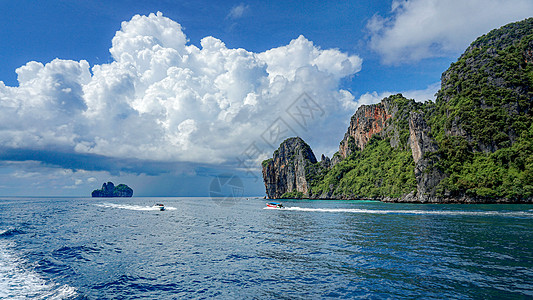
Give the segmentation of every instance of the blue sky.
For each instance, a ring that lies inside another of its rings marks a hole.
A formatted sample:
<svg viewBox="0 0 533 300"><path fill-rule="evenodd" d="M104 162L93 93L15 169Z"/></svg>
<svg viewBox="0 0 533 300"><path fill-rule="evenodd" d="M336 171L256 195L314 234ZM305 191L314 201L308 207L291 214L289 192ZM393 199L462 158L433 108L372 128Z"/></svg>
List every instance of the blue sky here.
<svg viewBox="0 0 533 300"><path fill-rule="evenodd" d="M441 74L477 36L510 22L530 17L533 3L527 0L448 1L129 1L0 1L0 195L84 196L107 180L131 185L138 196L204 196L209 194L211 179L220 174L241 176L247 196L265 194L257 163L269 156L284 136L267 139L265 133L276 124L287 125L287 135L299 135L309 142L317 156L333 154L346 129L350 117L359 105L379 102L382 97L398 92L420 101L430 100L438 89ZM302 126L290 111L308 100L318 112Z"/></svg>
<svg viewBox="0 0 533 300"><path fill-rule="evenodd" d="M424 89L430 84L438 81L440 74L447 67L454 56L406 65L382 65L378 55L368 47L369 31L364 27L375 14L388 16L391 8L391 1L252 1L248 2L234 1L50 1L36 5L34 1L18 1L5 1L1 2L0 61L0 78L8 85L17 85L15 69L30 61L48 62L56 58L88 61L91 65L106 63L112 60L109 50L114 33L120 29L121 22L129 20L135 14L145 15L159 11L182 25L191 43L197 45L201 39L207 36L213 36L224 41L229 48L243 48L250 51L259 52L284 45L301 34L322 48L337 48L344 52L361 55L365 60L365 72L359 72L357 80L347 80L347 85L356 93L384 90ZM239 18L233 18L229 16L232 9L240 6L246 7Z"/></svg>

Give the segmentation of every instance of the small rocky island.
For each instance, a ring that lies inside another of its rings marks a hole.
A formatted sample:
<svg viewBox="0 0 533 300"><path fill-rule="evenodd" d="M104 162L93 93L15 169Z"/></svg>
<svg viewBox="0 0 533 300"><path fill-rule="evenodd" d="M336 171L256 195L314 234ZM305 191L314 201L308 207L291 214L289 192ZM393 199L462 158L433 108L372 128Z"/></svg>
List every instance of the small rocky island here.
<svg viewBox="0 0 533 300"><path fill-rule="evenodd" d="M120 184L116 186L111 182L108 182L103 184L101 189L94 190L92 193L92 197L132 197L133 195L133 190L128 186L124 184Z"/></svg>

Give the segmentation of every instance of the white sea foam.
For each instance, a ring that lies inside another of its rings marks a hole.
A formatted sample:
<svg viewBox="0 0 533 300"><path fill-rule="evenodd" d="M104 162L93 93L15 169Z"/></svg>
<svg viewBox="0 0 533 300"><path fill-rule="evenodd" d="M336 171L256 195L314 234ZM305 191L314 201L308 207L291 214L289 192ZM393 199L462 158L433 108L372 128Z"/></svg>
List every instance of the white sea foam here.
<svg viewBox="0 0 533 300"><path fill-rule="evenodd" d="M12 244L0 240L0 299L69 299L75 297L77 293L76 289L68 285L60 285L40 277L36 272L29 270L24 267L25 262L12 250Z"/></svg>
<svg viewBox="0 0 533 300"><path fill-rule="evenodd" d="M143 206L137 205L119 204L107 203L104 203L100 204L94 204L97 206L107 208L114 208L131 210L140 211L160 211L160 207L154 206ZM178 208L165 206L165 210L178 210L176 209Z"/></svg>
<svg viewBox="0 0 533 300"><path fill-rule="evenodd" d="M505 212L501 211L460 211L428 210L392 210L370 209L341 208L316 208L294 207L274 208L266 207L263 209L273 209L294 211L315 212L349 213L368 214L403 214L426 215L442 215L457 216L461 215L472 216L499 216L522 217L533 217L533 213L529 211L509 211Z"/></svg>

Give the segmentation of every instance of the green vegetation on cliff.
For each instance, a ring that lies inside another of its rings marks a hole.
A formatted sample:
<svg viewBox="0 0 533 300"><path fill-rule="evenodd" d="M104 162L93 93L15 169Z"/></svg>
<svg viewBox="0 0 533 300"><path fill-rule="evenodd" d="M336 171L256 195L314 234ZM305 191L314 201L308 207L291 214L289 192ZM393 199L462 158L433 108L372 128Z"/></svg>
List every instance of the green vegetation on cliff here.
<svg viewBox="0 0 533 300"><path fill-rule="evenodd" d="M355 198L399 197L412 191L416 190L416 183L414 175L414 162L410 151L395 149L391 149L389 138L382 138L375 134L368 143L363 151L358 151L337 164L322 177L314 178L310 181L312 194L318 196L323 194L327 194L332 191L334 195L345 195Z"/></svg>
<svg viewBox="0 0 533 300"><path fill-rule="evenodd" d="M263 168L267 166L267 165L274 159L270 158L268 159L267 159L263 161L262 162L262 166Z"/></svg>
<svg viewBox="0 0 533 300"><path fill-rule="evenodd" d="M437 154L440 158L438 166L448 177L437 187L441 194L466 194L471 197L504 198L519 200L533 196L532 184L533 162L532 133L533 63L531 59L533 48L533 17L524 21L510 24L489 33L477 39L458 60L443 75L442 87L428 121L440 149Z"/></svg>
<svg viewBox="0 0 533 300"><path fill-rule="evenodd" d="M414 161L408 144L409 132L409 111L420 109L422 104L406 98L399 94L388 97L385 101L393 114L387 125L390 130L386 130L380 134L374 134L366 145L363 150L356 149L346 158L328 170L323 170L316 164L312 172L308 172L311 194L317 197L324 195L335 198L342 195L352 197L367 198L398 197L416 190L416 182L414 174ZM391 138L395 138L396 142L391 144Z"/></svg>
<svg viewBox="0 0 533 300"><path fill-rule="evenodd" d="M449 176L440 183L438 189L440 194L451 193L451 195L464 193L468 196L490 198L505 198L513 200L521 200L533 197L533 123L527 131L523 131L521 135L511 147L499 149L494 152L472 152L467 141L461 137L447 138L440 143L441 147L438 152L442 157L438 165Z"/></svg>

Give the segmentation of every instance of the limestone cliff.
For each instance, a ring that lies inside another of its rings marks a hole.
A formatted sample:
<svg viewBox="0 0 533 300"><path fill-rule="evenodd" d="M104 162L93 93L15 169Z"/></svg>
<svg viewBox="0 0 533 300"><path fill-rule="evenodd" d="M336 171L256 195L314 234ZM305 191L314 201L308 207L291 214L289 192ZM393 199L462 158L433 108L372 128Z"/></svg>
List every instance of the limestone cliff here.
<svg viewBox="0 0 533 300"><path fill-rule="evenodd" d="M384 138L389 138L391 147L396 148L401 145L400 138L400 133L402 129L407 129L407 124L405 121L409 116L409 112L420 107L416 102L407 100L400 94L381 99L380 103L360 106L351 118L349 126L342 141L340 142L338 154L340 159L335 160L333 165L357 151L363 150L372 137L376 134ZM400 128L402 124L404 128Z"/></svg>
<svg viewBox="0 0 533 300"><path fill-rule="evenodd" d="M300 159L288 163L282 158L291 156L294 151L289 149L297 148L306 143L299 139L285 141L275 153L273 158L263 163L263 174L268 198L292 197L303 197L319 199L344 199L361 197L374 198L383 194L377 191L386 188L398 197L415 190L414 165L409 148L409 127L407 122L410 111L420 106L413 100L409 100L399 94L385 98L378 104L361 106L355 113L337 153L330 159L323 155L321 161L317 163L311 150L305 147L308 159L303 159L301 154ZM359 162L375 164L372 178L353 189L349 179L352 173L370 172L353 166ZM387 161L392 159L393 163L381 163ZM359 155L369 151L370 155ZM387 153L381 155L383 149ZM385 149L392 147L392 151ZM343 173L352 170L347 174ZM378 151L376 147L382 149Z"/></svg>
<svg viewBox="0 0 533 300"><path fill-rule="evenodd" d="M391 118L391 113L388 103L385 98L381 103L370 105L362 105L351 118L350 124L346 133L343 139L340 143L339 149L339 153L342 158L345 158L357 150L363 150L365 146L373 135L381 133L387 125L387 120Z"/></svg>
<svg viewBox="0 0 533 300"><path fill-rule="evenodd" d="M311 149L302 139L298 137L288 139L281 143L280 147L274 153L273 158L263 162L263 176L267 194L269 198L274 199L282 198L282 195L294 197L309 197L309 185L306 176L306 169L309 165L317 163L316 158Z"/></svg>
<svg viewBox="0 0 533 300"><path fill-rule="evenodd" d="M441 131L448 136L460 137L467 141L472 151L493 152L506 147L515 142L519 135L514 121L521 116L531 116L533 93L533 62L531 58L533 51L533 17L523 21L509 24L486 34L476 39L450 68L441 75L441 88L438 93L437 106L439 116L436 117L445 124L431 124L435 125L445 125L434 131Z"/></svg>
<svg viewBox="0 0 533 300"><path fill-rule="evenodd" d="M417 183L417 191L415 195L398 199L400 201L433 202L439 202L436 196L436 187L445 176L436 165L438 157L434 154L438 151L438 146L434 140L430 135L430 128L424 118L424 114L419 112L411 112L409 118L410 146L415 166L415 176Z"/></svg>

